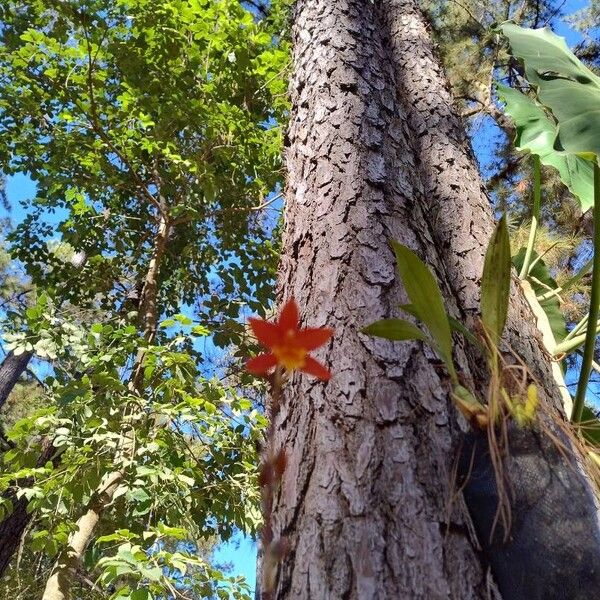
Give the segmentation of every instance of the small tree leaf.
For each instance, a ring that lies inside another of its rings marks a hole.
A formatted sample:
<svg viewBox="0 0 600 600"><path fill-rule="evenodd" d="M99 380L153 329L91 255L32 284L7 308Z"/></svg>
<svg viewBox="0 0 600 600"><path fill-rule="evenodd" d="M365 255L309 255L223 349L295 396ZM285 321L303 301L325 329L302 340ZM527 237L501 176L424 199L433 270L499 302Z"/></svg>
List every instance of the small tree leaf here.
<svg viewBox="0 0 600 600"><path fill-rule="evenodd" d="M481 286L481 314L484 327L494 343L498 343L502 335L506 321L508 309L511 269L511 257L508 231L505 215L499 222L492 236L486 253Z"/></svg>

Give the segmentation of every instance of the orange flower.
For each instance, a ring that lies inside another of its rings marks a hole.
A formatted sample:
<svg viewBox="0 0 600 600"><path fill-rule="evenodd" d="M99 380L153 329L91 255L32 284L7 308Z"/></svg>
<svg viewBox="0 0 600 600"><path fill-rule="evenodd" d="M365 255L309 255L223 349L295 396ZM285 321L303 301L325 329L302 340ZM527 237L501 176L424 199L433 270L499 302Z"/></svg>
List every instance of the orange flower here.
<svg viewBox="0 0 600 600"><path fill-rule="evenodd" d="M299 314L298 307L294 299L290 299L283 307L278 320L274 323L261 319L249 318L250 325L259 342L271 351L267 354L261 354L247 361L247 368L249 372L258 375L266 375L273 367L280 365L288 371L297 369L326 381L330 379L331 375L330 371L323 365L310 356L309 352L325 344L334 332L328 328L315 328L299 329Z"/></svg>

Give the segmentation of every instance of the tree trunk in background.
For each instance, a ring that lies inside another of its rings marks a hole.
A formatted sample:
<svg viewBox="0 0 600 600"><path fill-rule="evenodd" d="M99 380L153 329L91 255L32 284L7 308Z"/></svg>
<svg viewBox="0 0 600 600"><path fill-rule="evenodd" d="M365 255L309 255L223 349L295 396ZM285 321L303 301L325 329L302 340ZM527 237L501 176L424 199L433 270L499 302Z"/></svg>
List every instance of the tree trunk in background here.
<svg viewBox="0 0 600 600"><path fill-rule="evenodd" d="M450 401L446 377L434 355L417 343L394 344L359 334L359 329L377 319L399 315L398 304L407 301L397 281L389 239L395 239L414 249L434 270L452 313L470 322L478 311L478 290L485 249L494 223L461 123L455 116L446 83L433 54L423 20L411 1L299 0L295 6L293 104L287 161L289 175L285 231L280 283L284 297L294 296L302 308L304 326L331 326L336 333L328 348L319 352L332 368L333 378L327 385L296 373L288 385L282 409L277 419L276 450L285 445L288 461L274 511L275 535L287 537L291 551L282 558L275 598L364 599L489 598L486 573L459 501L449 508L451 471L457 441L463 437ZM560 393L552 386L551 372L524 300L515 287L508 322L510 344L543 383L540 392L552 405L560 406ZM480 360L457 343L454 359L462 376L480 390L486 386Z"/></svg>
<svg viewBox="0 0 600 600"><path fill-rule="evenodd" d="M0 522L0 577L2 577L18 548L24 533L33 515L33 513L27 511L28 501L25 495L18 499L13 495L8 497L12 502L12 512L2 520ZM53 460L55 467L59 459L51 439L44 439L40 454L38 458L36 466L41 467L45 465L48 461ZM32 483L31 481L23 483L23 487L26 487Z"/></svg>
<svg viewBox="0 0 600 600"><path fill-rule="evenodd" d="M32 352L24 352L19 355L14 355L13 352L9 352L0 365L0 410L20 377L26 369L29 362L32 356Z"/></svg>
<svg viewBox="0 0 600 600"><path fill-rule="evenodd" d="M27 499L23 497L18 500L11 498L13 502L12 513L0 521L0 577L2 576L19 544L23 533L31 517L27 510ZM25 352L19 355L14 355L11 351L0 365L0 409L3 406L18 380L25 370L32 356L32 352ZM44 448L40 458L42 465L51 458L53 447Z"/></svg>

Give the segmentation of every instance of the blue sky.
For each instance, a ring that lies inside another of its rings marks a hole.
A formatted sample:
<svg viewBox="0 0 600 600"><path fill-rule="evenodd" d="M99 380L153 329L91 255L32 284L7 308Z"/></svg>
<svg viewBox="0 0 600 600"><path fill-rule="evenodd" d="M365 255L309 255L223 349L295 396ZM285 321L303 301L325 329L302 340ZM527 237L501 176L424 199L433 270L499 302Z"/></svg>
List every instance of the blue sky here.
<svg viewBox="0 0 600 600"><path fill-rule="evenodd" d="M229 543L220 545L216 552L215 559L220 563L230 563L232 567L232 574L244 575L253 589L255 585L256 553L256 544L250 539L240 535L235 536ZM8 178L7 195L13 208L9 215L14 225L24 219L25 213L19 202L33 198L35 194L35 185L26 175L17 175ZM475 128L476 134L473 139L474 150L483 170L493 157L496 143L499 133L498 129L488 121L477 124ZM559 34L564 35L571 46L580 41L580 35L562 22L556 29ZM564 5L563 9L564 13L571 13L589 4L583 0L568 0ZM568 375L569 380L576 378L576 374L572 373ZM0 217L5 216L2 208L0 208ZM594 397L597 390L590 390ZM58 221L58 214L53 218Z"/></svg>

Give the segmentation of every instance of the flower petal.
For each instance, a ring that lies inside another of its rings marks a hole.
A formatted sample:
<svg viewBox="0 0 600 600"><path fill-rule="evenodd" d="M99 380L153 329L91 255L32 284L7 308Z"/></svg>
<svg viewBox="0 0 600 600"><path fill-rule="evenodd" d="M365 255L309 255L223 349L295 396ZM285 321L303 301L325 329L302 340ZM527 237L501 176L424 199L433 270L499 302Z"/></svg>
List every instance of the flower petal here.
<svg viewBox="0 0 600 600"><path fill-rule="evenodd" d="M272 354L261 354L248 360L246 366L247 371L256 375L266 375L277 363L277 358Z"/></svg>
<svg viewBox="0 0 600 600"><path fill-rule="evenodd" d="M323 365L310 356L307 355L304 366L300 370L316 377L324 381L328 381L331 377L331 372Z"/></svg>
<svg viewBox="0 0 600 600"><path fill-rule="evenodd" d="M294 344L308 351L314 350L327 342L333 334L333 330L328 328L308 328L298 331L295 336Z"/></svg>
<svg viewBox="0 0 600 600"><path fill-rule="evenodd" d="M298 306L293 297L282 307L278 322L281 331L286 332L289 330L297 331L299 320L299 311Z"/></svg>
<svg viewBox="0 0 600 600"><path fill-rule="evenodd" d="M280 343L282 338L281 331L279 325L260 319L249 317L249 323L251 328L259 342L263 345L269 348Z"/></svg>

